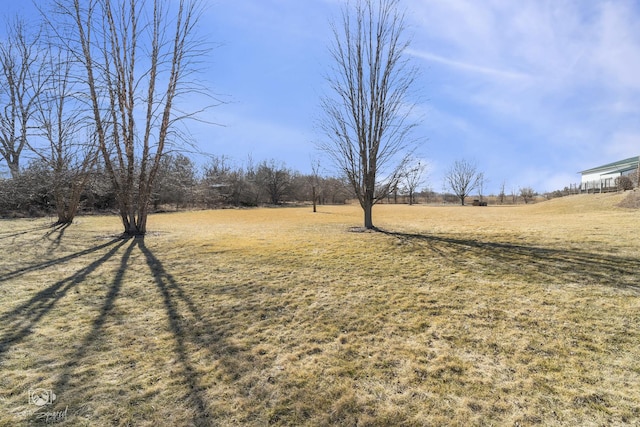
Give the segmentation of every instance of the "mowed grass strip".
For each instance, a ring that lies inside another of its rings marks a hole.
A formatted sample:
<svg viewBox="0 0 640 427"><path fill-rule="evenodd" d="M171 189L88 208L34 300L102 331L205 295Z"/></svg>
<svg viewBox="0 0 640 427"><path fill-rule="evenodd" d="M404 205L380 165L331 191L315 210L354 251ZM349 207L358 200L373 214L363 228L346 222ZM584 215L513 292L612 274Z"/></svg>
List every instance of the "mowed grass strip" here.
<svg viewBox="0 0 640 427"><path fill-rule="evenodd" d="M47 220L0 221L0 426L46 424L45 412L60 414L59 424L96 426L285 425L633 425L640 422L640 289L640 252L638 211L614 207L624 195L579 195L529 206L483 207L376 206L373 215L381 232L351 232L362 223L358 206L322 206L315 215L307 208L200 211L151 216L149 235L143 239L119 240L117 217L82 217L67 228L50 228ZM40 409L28 401L29 390L52 389L57 400Z"/></svg>

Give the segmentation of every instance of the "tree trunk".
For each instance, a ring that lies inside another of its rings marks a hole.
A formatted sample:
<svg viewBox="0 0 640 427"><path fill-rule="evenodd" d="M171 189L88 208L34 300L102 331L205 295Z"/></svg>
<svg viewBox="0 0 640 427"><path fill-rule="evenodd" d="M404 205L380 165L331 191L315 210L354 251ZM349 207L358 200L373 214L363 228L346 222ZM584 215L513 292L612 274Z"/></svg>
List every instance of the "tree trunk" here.
<svg viewBox="0 0 640 427"><path fill-rule="evenodd" d="M364 206L363 205L364 215L364 226L365 228L370 230L375 228L372 221L372 212L373 204L369 203Z"/></svg>
<svg viewBox="0 0 640 427"><path fill-rule="evenodd" d="M374 196L373 191L368 189L363 196L361 205L363 209L364 213L364 227L369 230L375 229L373 224L372 215L373 205L375 204L375 200Z"/></svg>
<svg viewBox="0 0 640 427"><path fill-rule="evenodd" d="M137 236L144 235L146 231L146 212L138 212L136 215L136 208L132 206L128 206L128 208L120 208L120 214L124 230L122 235L128 237L133 237Z"/></svg>
<svg viewBox="0 0 640 427"><path fill-rule="evenodd" d="M365 174L363 182L364 191L361 195L361 206L364 212L364 227L369 230L375 229L372 219L372 212L373 206L376 202L375 192L376 172L376 167L374 163ZM365 165L365 171L367 166Z"/></svg>
<svg viewBox="0 0 640 427"><path fill-rule="evenodd" d="M317 198L316 193L316 187L314 186L312 186L312 190L313 206L313 212L315 213L317 212L316 201Z"/></svg>
<svg viewBox="0 0 640 427"><path fill-rule="evenodd" d="M146 232L146 221L140 221L142 220L138 215L138 218L135 218L135 215L132 215L133 220L127 218L126 224L123 219L123 223L125 230L123 235L127 237L132 237L144 235ZM137 222L134 220L137 219Z"/></svg>
<svg viewBox="0 0 640 427"><path fill-rule="evenodd" d="M15 179L19 178L20 173L20 169L19 164L17 159L15 160L10 160L12 161L7 160L7 167L9 168L12 179L16 180Z"/></svg>
<svg viewBox="0 0 640 427"><path fill-rule="evenodd" d="M148 209L144 206L137 205L137 209L133 207L130 208L131 212L121 213L124 230L123 235L128 237L132 237L145 235L148 215Z"/></svg>
<svg viewBox="0 0 640 427"><path fill-rule="evenodd" d="M148 216L148 210L149 204L145 201L141 201L141 206L140 204L139 209L136 227L137 231L137 235L142 235L146 234L146 228Z"/></svg>

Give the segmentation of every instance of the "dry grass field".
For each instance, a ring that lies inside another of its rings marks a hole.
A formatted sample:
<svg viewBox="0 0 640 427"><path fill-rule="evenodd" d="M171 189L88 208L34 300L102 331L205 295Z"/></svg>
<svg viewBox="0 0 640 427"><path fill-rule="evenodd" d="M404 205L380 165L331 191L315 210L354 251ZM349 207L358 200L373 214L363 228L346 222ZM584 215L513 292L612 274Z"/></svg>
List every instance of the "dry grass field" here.
<svg viewBox="0 0 640 427"><path fill-rule="evenodd" d="M0 220L0 425L137 426L226 426L299 425L390 426L490 425L601 426L640 425L640 211L617 207L623 194L573 196L533 205L504 207L443 207L385 205L374 208L374 220L382 232L353 232L362 223L359 206L321 206L315 215L307 208L202 211L151 216L150 234L143 239L120 240L117 236L120 226L117 217L81 217L68 228L50 228L48 220ZM49 405L32 398L49 396L41 390L51 390L57 398Z"/></svg>

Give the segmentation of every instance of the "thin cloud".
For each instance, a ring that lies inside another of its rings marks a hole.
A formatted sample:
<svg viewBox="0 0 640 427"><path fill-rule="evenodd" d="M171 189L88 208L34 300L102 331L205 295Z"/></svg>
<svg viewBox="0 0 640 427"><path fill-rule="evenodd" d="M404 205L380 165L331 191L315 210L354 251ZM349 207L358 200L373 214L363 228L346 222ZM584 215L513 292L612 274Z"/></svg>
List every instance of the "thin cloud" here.
<svg viewBox="0 0 640 427"><path fill-rule="evenodd" d="M530 79L532 77L528 74L514 71L505 70L483 66L465 62L454 60L430 53L413 49L407 49L406 53L412 56L426 60L439 63L457 69L481 74L500 79L504 78L518 80Z"/></svg>

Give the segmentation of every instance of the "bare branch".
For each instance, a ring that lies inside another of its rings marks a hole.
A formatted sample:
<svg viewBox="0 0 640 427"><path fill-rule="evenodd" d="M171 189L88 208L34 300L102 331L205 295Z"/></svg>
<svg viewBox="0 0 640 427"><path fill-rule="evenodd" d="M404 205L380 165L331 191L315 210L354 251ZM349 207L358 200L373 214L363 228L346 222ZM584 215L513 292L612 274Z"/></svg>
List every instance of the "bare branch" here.
<svg viewBox="0 0 640 427"><path fill-rule="evenodd" d="M41 34L39 28L34 32L30 32L26 22L17 17L7 28L8 38L0 43L0 106L0 156L6 161L13 178L17 177L20 172L20 159L23 151L28 145L31 122L48 75L44 69L46 61L44 59L45 54L41 48L40 43Z"/></svg>

